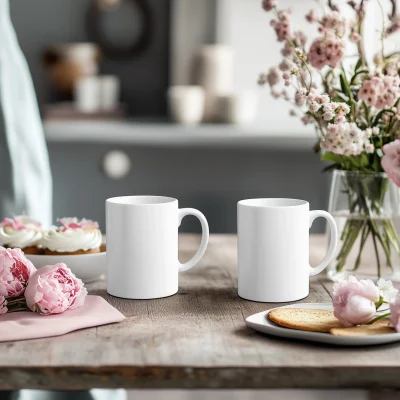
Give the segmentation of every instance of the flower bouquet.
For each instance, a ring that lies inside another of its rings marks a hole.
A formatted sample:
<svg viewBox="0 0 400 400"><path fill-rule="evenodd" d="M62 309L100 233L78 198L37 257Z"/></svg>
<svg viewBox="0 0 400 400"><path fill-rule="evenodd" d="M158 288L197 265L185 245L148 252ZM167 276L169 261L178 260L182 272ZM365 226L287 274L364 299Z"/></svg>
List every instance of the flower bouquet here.
<svg viewBox="0 0 400 400"><path fill-rule="evenodd" d="M76 278L69 268L63 263L43 267L37 270L20 249L16 248L12 249L7 249L0 246L0 315L11 312L30 310L43 315L59 314L69 309L74 309L83 305L87 294L87 291L81 280Z"/></svg>
<svg viewBox="0 0 400 400"><path fill-rule="evenodd" d="M291 11L279 8L278 0L263 0L263 9L272 15L271 24L276 33L277 40L283 44L281 51L283 58L279 65L260 75L259 80L260 85L268 84L273 97L286 99L294 108L289 113L300 116L303 124L313 124L318 134L314 150L322 153L322 159L331 163L325 170L334 170L330 204L330 210L337 220L340 231L341 242L334 262L331 266L331 279L341 280L360 267L367 242L371 243L374 249L376 267L375 278L388 273L392 279L399 279L400 241L392 219L399 215L399 194L395 183L400 185L400 179L392 181L389 177L394 177L392 166L400 146L396 140L400 131L400 79L399 75L400 53L385 53L385 39L400 29L400 17L397 13L396 0L389 1L390 15L386 15L382 5L378 2L382 10L384 24L381 33L381 51L375 55L373 64L367 62L364 39L364 24L367 0L341 2L342 7L350 7L353 19L345 19L336 1L328 0L319 15L312 9L305 17L308 22L316 26L317 36L308 46L306 34L293 29ZM277 89L282 81L285 88Z"/></svg>

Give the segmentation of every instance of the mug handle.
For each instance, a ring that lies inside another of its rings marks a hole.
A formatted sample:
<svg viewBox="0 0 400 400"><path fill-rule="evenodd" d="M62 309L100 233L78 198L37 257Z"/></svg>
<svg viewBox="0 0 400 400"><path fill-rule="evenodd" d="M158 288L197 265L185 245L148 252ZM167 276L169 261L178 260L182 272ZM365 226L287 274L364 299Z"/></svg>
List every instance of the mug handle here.
<svg viewBox="0 0 400 400"><path fill-rule="evenodd" d="M322 217L326 219L329 225L330 229L330 242L329 246L328 251L322 262L315 267L310 266L309 275L312 276L316 275L323 271L331 261L333 259L335 251L337 246L338 240L338 235L337 226L335 221L331 214L325 211L319 210L310 211L309 220L309 225L310 229L314 220L319 217Z"/></svg>
<svg viewBox="0 0 400 400"><path fill-rule="evenodd" d="M180 227L181 222L184 217L188 215L192 215L198 218L201 224L202 228L202 237L201 241L200 246L196 253L190 260L183 264L179 263L179 272L183 272L188 270L197 264L201 259L206 251L209 239L209 228L208 223L204 215L199 211L195 209L191 208L184 208L178 210L178 222Z"/></svg>

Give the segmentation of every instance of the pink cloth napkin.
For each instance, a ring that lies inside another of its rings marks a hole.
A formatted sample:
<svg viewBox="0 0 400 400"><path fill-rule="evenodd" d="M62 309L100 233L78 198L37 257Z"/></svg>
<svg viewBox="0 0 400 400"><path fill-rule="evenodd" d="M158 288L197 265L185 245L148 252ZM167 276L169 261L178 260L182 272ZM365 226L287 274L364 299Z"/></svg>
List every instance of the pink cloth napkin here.
<svg viewBox="0 0 400 400"><path fill-rule="evenodd" d="M0 316L0 342L23 340L49 337L62 335L75 330L123 321L126 318L118 310L109 304L106 300L99 296L90 295L86 297L84 305L76 309L67 311L62 314L58 314L47 316L42 316L36 313L27 311L10 313Z"/></svg>

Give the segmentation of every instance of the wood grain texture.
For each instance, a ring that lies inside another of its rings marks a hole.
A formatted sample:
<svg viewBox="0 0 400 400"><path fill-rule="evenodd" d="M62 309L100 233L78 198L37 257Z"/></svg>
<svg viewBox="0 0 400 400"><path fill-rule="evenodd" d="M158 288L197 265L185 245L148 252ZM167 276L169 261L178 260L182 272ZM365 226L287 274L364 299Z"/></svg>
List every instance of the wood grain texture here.
<svg viewBox="0 0 400 400"><path fill-rule="evenodd" d="M336 347L289 340L283 340L259 334L245 326L244 319L251 314L271 308L276 305L248 301L237 297L236 237L232 235L212 235L207 252L200 265L180 275L180 288L178 294L169 298L145 301L119 299L108 295L105 290L105 281L88 285L89 293L101 295L128 317L123 323L82 330L60 337L0 344L0 390L6 390L25 388L52 389L85 389L97 387L156 388L386 388L400 388L400 347L396 345L358 349ZM330 296L322 281L313 277L307 302L330 302ZM188 259L197 249L200 238L196 235L183 235L180 239L180 261ZM311 263L317 263L324 253L324 239L312 238Z"/></svg>

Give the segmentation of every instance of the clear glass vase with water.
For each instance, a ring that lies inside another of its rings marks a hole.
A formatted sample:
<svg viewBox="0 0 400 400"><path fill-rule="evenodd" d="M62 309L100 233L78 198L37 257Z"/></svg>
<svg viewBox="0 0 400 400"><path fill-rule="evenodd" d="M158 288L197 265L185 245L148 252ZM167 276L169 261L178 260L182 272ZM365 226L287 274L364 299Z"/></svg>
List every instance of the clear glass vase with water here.
<svg viewBox="0 0 400 400"><path fill-rule="evenodd" d="M327 272L329 278L334 281L340 281L350 275L354 275L359 278L369 278L375 281L381 277L395 281L400 281L400 237L398 233L400 222L400 192L398 187L389 179L385 173L369 173L335 170L333 176L331 187L329 205L329 211L335 218L339 232L339 242L335 257L328 267Z"/></svg>

